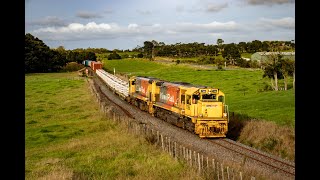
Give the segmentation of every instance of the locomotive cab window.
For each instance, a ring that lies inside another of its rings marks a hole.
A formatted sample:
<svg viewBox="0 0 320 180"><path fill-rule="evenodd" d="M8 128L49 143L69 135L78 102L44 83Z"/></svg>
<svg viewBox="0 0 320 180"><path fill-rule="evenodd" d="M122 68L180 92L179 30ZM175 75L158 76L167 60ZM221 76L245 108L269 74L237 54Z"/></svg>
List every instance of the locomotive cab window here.
<svg viewBox="0 0 320 180"><path fill-rule="evenodd" d="M185 95L183 95L185 94L181 95L181 104L184 104L185 100Z"/></svg>
<svg viewBox="0 0 320 180"><path fill-rule="evenodd" d="M216 100L216 94L203 94L202 96L202 100Z"/></svg>
<svg viewBox="0 0 320 180"><path fill-rule="evenodd" d="M200 96L198 95L193 95L192 98L192 103L194 104L198 103L197 102L200 98Z"/></svg>
<svg viewBox="0 0 320 180"><path fill-rule="evenodd" d="M188 95L187 94L186 99L187 104L189 104L190 106L191 102L191 97L192 96Z"/></svg>

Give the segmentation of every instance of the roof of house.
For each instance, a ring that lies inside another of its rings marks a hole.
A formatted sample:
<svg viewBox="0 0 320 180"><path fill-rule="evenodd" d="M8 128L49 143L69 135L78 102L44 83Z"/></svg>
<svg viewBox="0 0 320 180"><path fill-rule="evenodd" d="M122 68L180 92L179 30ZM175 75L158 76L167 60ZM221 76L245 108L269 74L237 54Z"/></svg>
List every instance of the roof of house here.
<svg viewBox="0 0 320 180"><path fill-rule="evenodd" d="M279 53L279 52L255 52L262 56L263 55L280 54ZM289 55L294 56L295 54L295 52L280 52L281 56L282 55L284 55L291 56Z"/></svg>

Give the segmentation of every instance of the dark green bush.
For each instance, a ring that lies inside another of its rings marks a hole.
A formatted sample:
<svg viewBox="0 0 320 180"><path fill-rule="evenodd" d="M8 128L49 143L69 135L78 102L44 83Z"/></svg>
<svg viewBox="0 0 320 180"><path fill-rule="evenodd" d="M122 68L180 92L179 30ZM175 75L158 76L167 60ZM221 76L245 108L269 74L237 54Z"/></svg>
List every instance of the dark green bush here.
<svg viewBox="0 0 320 180"><path fill-rule="evenodd" d="M115 50L114 52L108 55L108 60L119 59L121 59L121 57Z"/></svg>
<svg viewBox="0 0 320 180"><path fill-rule="evenodd" d="M84 66L83 64L79 64L75 62L69 62L71 63L67 63L63 68L62 66L61 72L68 72L77 71L85 67Z"/></svg>

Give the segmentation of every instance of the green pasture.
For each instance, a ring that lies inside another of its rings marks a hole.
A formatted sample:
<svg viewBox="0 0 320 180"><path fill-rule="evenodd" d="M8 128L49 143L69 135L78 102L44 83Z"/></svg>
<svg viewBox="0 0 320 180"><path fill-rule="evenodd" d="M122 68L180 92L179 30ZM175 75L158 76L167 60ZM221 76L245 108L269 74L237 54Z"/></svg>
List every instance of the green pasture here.
<svg viewBox="0 0 320 180"><path fill-rule="evenodd" d="M27 74L25 77L25 179L150 179L185 179L187 178L196 179L196 173L194 173L184 165L174 160L167 154L147 143L146 139L129 134L117 124L109 120L99 112L99 107L89 89L85 78L79 78L77 73L47 73L43 74Z"/></svg>
<svg viewBox="0 0 320 180"><path fill-rule="evenodd" d="M229 68L223 71L218 71L213 68L205 69L200 66L192 66L184 64L164 64L143 59L135 60L108 60L104 61L104 68L112 73L115 67L116 73L122 73L131 76L133 75L148 76L154 77L170 81L188 82L193 84L210 86L218 88L225 93L228 106L230 111L246 116L257 119L261 119L269 121L273 121L281 125L288 125L294 127L295 121L295 94L292 88L292 79L290 79L288 84L289 90L285 91L268 91L266 87L270 86L270 79L262 77L263 71L259 69ZM284 84L283 80L279 80L279 86L284 88Z"/></svg>

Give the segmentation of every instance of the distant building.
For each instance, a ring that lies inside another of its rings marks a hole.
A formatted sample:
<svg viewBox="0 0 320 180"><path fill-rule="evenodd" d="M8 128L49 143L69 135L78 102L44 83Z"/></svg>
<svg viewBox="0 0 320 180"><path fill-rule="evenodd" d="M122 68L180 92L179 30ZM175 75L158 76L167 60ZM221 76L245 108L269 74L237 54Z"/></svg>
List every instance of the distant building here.
<svg viewBox="0 0 320 180"><path fill-rule="evenodd" d="M269 56L273 54L279 54L279 52L257 52L251 55L251 59L252 61L256 60L260 62L268 59L268 55ZM295 60L295 52L280 52L283 57L283 58L287 58L290 59Z"/></svg>
<svg viewBox="0 0 320 180"><path fill-rule="evenodd" d="M240 57L243 59L247 61L250 61L252 59L248 58Z"/></svg>

